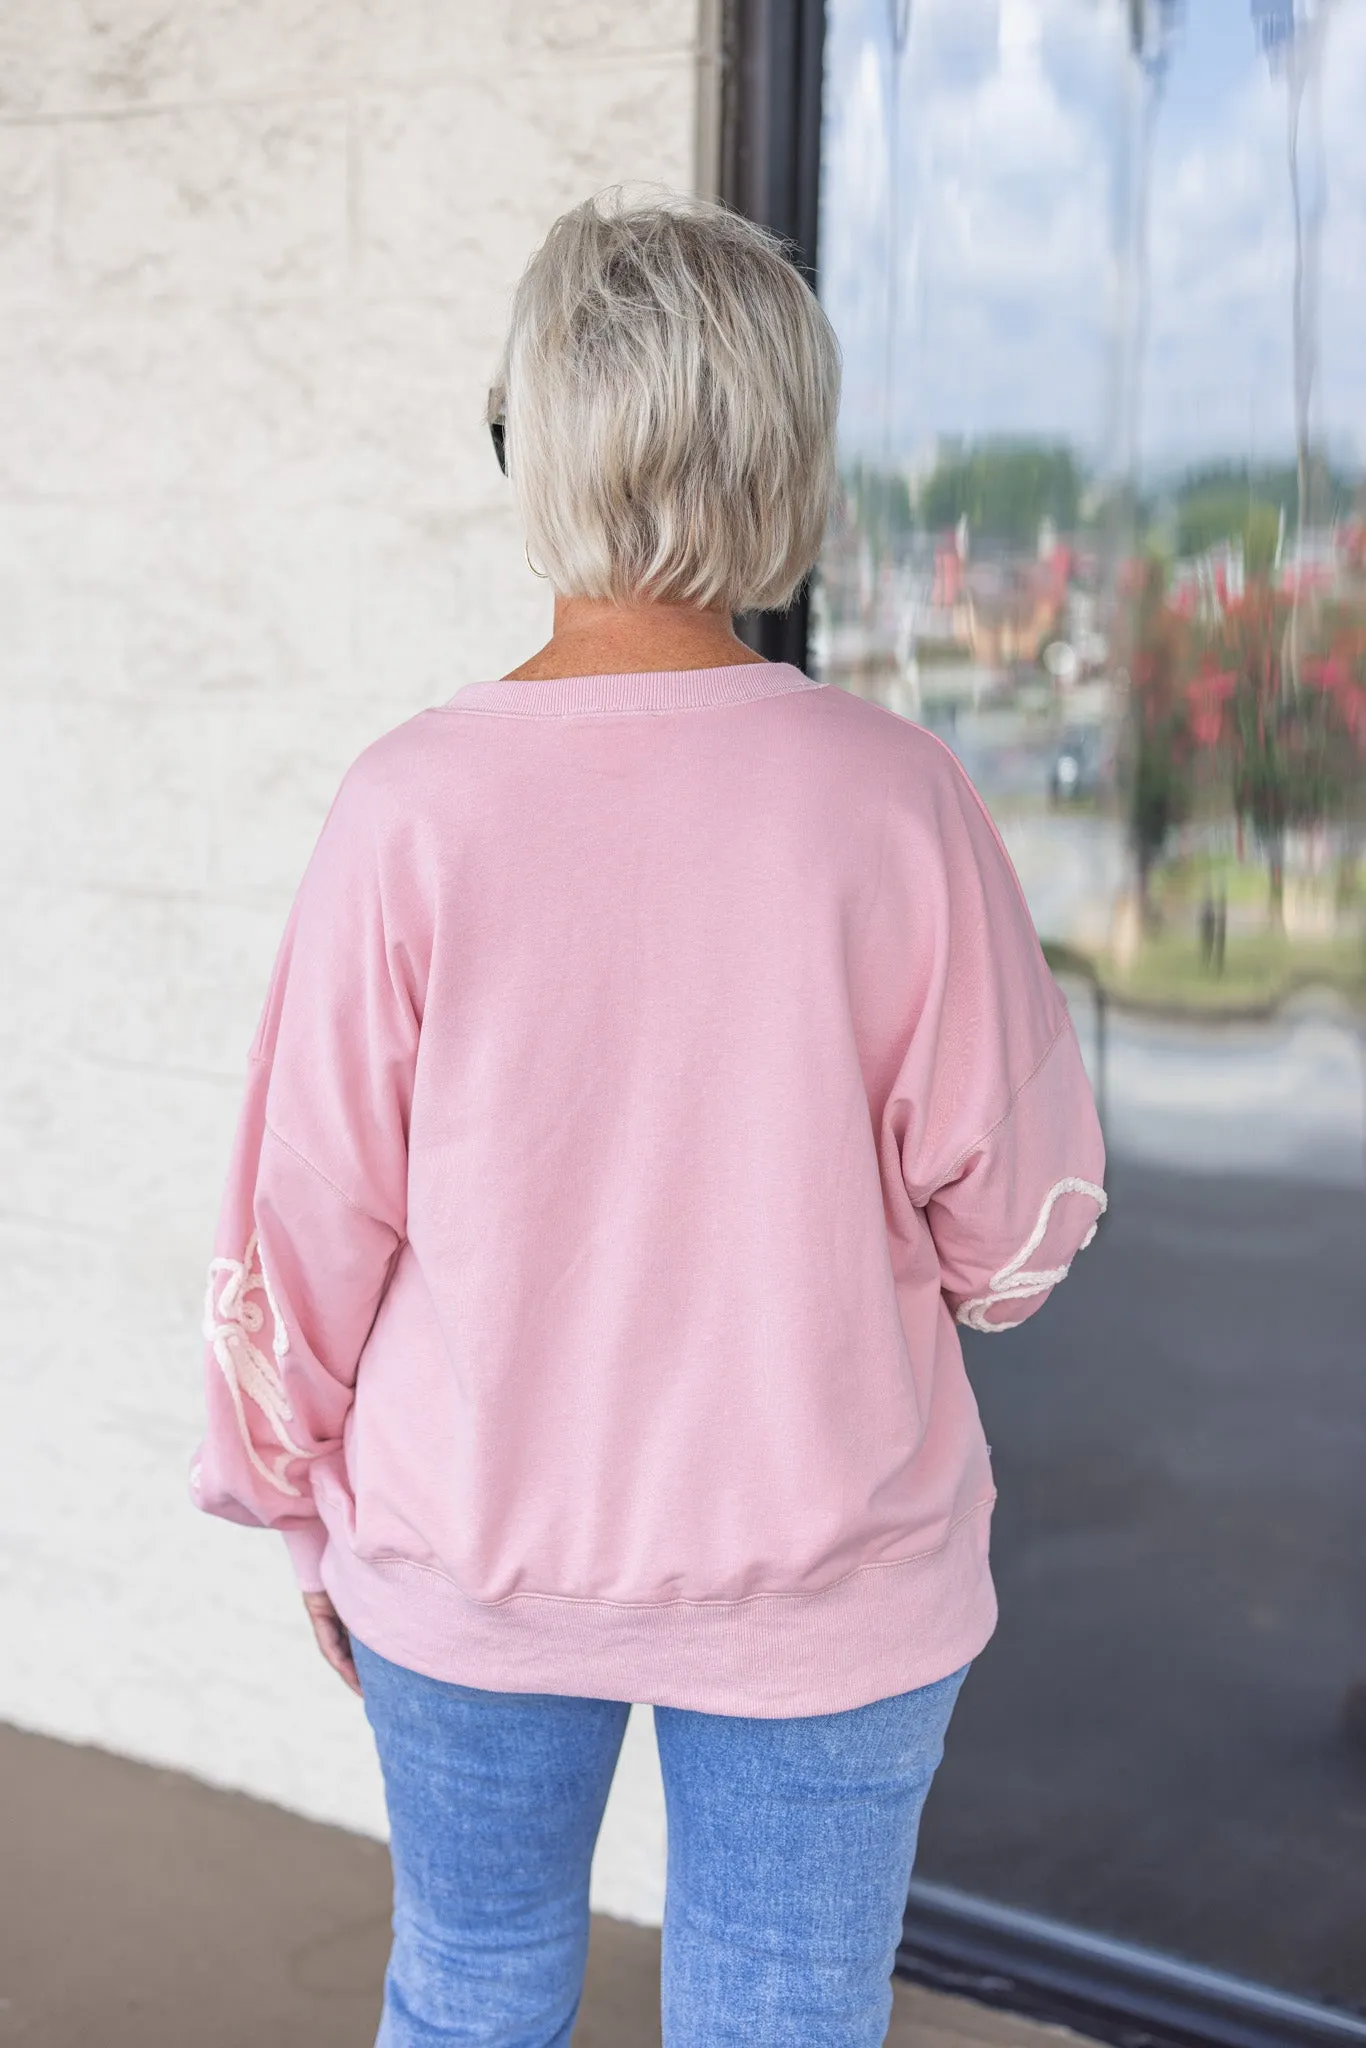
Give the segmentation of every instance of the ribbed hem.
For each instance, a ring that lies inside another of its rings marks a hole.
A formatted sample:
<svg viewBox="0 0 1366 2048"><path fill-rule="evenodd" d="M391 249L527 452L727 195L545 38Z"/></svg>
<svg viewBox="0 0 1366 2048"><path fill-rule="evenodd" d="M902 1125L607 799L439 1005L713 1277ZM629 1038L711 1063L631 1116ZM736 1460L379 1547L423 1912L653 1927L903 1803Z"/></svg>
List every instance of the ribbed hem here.
<svg viewBox="0 0 1366 2048"><path fill-rule="evenodd" d="M863 1566L819 1593L752 1597L728 1602L619 1603L540 1595L515 1595L494 1603L473 1602L444 1571L395 1558L361 1561L335 1535L323 1559L324 1584L346 1626L368 1647L395 1663L438 1679L488 1690L564 1694L764 1718L842 1711L946 1678L977 1655L994 1632L998 1611L987 1558L991 1499L962 1514L939 1549L901 1562Z"/></svg>
<svg viewBox="0 0 1366 2048"><path fill-rule="evenodd" d="M651 671L550 679L477 681L466 685L438 710L492 712L518 716L567 716L584 713L662 712L737 704L764 697L829 687L814 680L791 664L762 661L699 669Z"/></svg>

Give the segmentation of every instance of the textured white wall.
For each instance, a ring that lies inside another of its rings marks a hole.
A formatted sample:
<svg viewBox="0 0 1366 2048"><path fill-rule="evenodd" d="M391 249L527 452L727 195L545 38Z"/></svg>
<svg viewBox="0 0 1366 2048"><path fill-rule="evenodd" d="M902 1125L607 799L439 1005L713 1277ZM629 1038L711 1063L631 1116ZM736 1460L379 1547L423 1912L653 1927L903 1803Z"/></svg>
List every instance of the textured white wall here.
<svg viewBox="0 0 1366 2048"><path fill-rule="evenodd" d="M0 33L0 935L5 963L0 1094L0 1717L233 1784L313 1815L383 1834L379 1780L361 1707L317 1657L279 1540L196 1516L184 1488L199 1421L203 1276L254 1023L288 902L343 768L372 737L474 677L499 675L545 637L548 594L529 572L480 415L511 283L555 212L618 177L691 185L705 162L711 33L708 0L4 0ZM648 1715L635 1714L595 1869L595 1904L657 1922L662 1896L662 1809Z"/></svg>

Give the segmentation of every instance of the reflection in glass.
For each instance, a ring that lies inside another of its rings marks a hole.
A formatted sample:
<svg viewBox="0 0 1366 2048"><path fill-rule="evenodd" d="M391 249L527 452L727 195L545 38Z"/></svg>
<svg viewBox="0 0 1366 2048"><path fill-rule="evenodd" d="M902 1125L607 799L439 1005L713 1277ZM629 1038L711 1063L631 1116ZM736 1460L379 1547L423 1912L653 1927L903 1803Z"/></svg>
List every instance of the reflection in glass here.
<svg viewBox="0 0 1366 2048"><path fill-rule="evenodd" d="M1112 1215L1038 1325L969 1352L1002 1489L994 1551L1004 1619L964 1700L922 1842L924 1876L1366 2010L1366 1300L1366 495L1357 430L1366 412L1366 126L1366 7L1358 0L926 0L829 0L820 234L822 294L845 348L841 510L812 595L814 671L935 729L958 753L1000 823L1093 1066L1111 1150Z"/></svg>

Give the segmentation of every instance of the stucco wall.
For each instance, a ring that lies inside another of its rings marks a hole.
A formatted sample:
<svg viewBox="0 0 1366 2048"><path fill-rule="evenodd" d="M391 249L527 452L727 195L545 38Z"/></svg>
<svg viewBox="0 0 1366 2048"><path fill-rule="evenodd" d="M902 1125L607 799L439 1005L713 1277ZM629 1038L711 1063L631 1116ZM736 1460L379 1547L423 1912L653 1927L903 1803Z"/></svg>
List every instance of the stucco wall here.
<svg viewBox="0 0 1366 2048"><path fill-rule="evenodd" d="M0 838L3 842L0 1177L0 1718L198 1773L317 1816L383 1834L380 1786L361 1707L319 1659L278 1540L196 1516L184 1485L199 1426L203 1274L253 1026L287 905L343 768L373 736L474 677L501 674L545 637L548 592L529 572L480 415L509 289L533 243L561 207L618 177L706 183L711 8L688 0L8 0L0 14ZM636 1712L595 1867L595 1903L633 1918L659 1919L663 1819L648 1714Z"/></svg>

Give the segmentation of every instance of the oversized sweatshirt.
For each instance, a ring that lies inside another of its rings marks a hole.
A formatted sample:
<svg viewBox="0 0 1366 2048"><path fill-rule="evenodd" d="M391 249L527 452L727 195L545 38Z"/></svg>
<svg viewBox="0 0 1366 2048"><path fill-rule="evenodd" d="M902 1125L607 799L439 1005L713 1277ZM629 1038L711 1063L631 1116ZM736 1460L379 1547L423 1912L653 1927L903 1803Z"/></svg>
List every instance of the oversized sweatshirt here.
<svg viewBox="0 0 1366 2048"><path fill-rule="evenodd" d="M206 1513L281 1533L303 1590L322 1588L363 1643L416 1671L482 1688L572 1694L767 1717L841 1710L939 1679L980 1652L997 1620L988 1549L994 1478L958 1330L1004 1331L1041 1307L1104 1210L1102 1138L1073 1028L996 829L953 753L915 723L782 663L468 685L370 743L342 776L287 917L253 1039L207 1279L203 1325L206 1428L190 1463L190 1499Z"/></svg>

